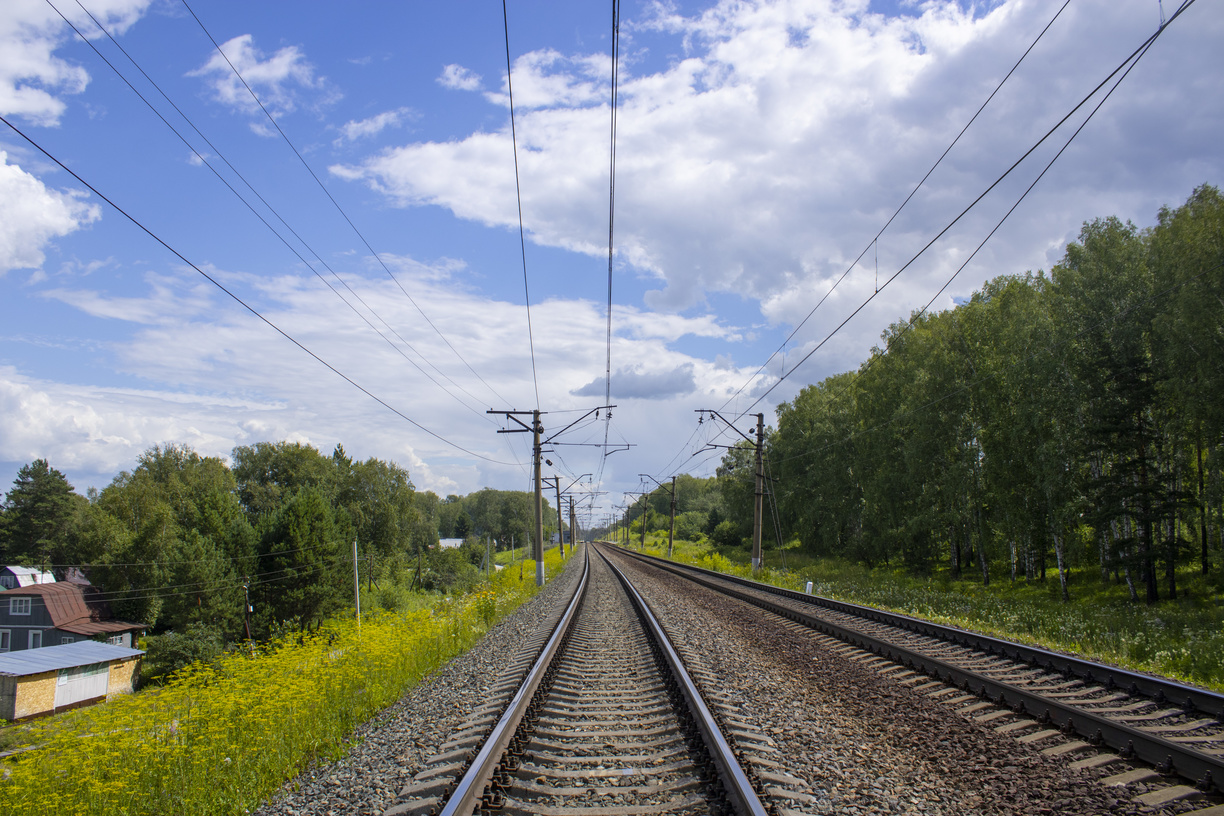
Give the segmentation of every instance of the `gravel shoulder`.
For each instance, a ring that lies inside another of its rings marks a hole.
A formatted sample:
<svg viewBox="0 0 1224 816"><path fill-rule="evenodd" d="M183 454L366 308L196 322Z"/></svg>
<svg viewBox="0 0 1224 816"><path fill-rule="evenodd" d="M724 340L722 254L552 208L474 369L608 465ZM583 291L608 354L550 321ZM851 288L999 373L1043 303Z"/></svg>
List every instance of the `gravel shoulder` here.
<svg viewBox="0 0 1224 816"><path fill-rule="evenodd" d="M472 710L487 700L487 692L527 638L533 633L546 610L567 599L581 574L581 549L564 570L535 597L499 623L469 651L455 658L352 733L348 752L336 762L315 762L284 784L272 798L253 812L258 816L380 816L394 801L396 796L455 729L467 719Z"/></svg>
<svg viewBox="0 0 1224 816"><path fill-rule="evenodd" d="M753 725L773 739L792 773L808 781L814 801L796 808L811 813L866 814L1120 814L1144 812L1139 805L1116 797L1087 776L962 717L930 698L836 654L804 634L788 628L781 619L743 602L714 596L710 591L620 558L675 638L700 654Z"/></svg>

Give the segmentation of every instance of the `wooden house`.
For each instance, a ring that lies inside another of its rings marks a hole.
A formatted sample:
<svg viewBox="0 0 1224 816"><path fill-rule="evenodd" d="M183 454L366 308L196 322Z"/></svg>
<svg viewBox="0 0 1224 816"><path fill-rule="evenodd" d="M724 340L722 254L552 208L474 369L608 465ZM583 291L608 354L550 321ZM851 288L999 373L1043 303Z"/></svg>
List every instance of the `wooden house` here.
<svg viewBox="0 0 1224 816"><path fill-rule="evenodd" d="M96 587L68 582L58 582L25 586L0 592L0 653L68 644L84 640L103 640L113 645L131 648L145 628L143 624L114 620Z"/></svg>

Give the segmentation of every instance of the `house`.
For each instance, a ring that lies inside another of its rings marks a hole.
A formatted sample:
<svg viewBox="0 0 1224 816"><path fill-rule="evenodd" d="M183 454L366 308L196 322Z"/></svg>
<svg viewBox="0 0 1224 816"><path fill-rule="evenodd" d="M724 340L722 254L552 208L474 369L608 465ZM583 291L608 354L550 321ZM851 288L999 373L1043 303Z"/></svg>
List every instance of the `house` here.
<svg viewBox="0 0 1224 816"><path fill-rule="evenodd" d="M33 567L13 566L7 566L0 570L0 587L6 590L38 584L47 583L54 583L56 579L52 573L43 571Z"/></svg>
<svg viewBox="0 0 1224 816"><path fill-rule="evenodd" d="M0 655L0 718L15 721L54 713L107 700L117 695L133 692L139 676L141 650L86 640L69 644Z"/></svg>
<svg viewBox="0 0 1224 816"><path fill-rule="evenodd" d="M4 653L73 643L77 641L99 639L111 644L130 648L146 627L142 624L113 620L99 590L95 587L66 582L58 582L14 588L0 593L0 653Z"/></svg>

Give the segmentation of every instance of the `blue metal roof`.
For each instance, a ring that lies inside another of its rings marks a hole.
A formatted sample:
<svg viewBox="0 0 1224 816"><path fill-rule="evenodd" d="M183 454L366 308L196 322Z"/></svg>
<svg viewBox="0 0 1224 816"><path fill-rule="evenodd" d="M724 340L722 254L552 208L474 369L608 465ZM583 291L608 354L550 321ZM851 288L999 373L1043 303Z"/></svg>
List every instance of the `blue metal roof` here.
<svg viewBox="0 0 1224 816"><path fill-rule="evenodd" d="M73 643L0 654L0 676L24 676L129 658L144 653L140 650L88 640Z"/></svg>

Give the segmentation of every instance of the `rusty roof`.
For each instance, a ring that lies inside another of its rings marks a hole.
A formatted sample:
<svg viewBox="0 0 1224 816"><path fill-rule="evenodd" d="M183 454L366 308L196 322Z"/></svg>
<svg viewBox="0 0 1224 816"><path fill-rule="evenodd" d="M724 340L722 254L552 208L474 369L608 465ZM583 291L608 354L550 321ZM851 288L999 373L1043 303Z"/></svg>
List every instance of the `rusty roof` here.
<svg viewBox="0 0 1224 816"><path fill-rule="evenodd" d="M3 596L7 598L22 596L38 596L42 598L52 619L55 628L81 635L95 635L145 629L143 624L112 620L106 602L100 598L100 591L94 587L65 582L58 582L53 584L39 584L7 590Z"/></svg>

